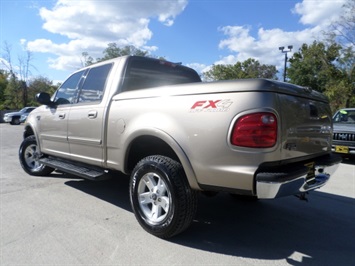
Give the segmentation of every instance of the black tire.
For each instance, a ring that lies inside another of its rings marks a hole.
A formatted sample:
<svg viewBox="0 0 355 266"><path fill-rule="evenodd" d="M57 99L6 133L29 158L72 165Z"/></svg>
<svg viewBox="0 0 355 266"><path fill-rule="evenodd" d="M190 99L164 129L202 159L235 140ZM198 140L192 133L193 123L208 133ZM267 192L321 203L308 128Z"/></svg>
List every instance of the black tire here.
<svg viewBox="0 0 355 266"><path fill-rule="evenodd" d="M197 210L197 192L191 189L189 185L181 164L167 157L157 155L144 158L137 164L132 173L130 183L130 199L132 208L136 218L140 224L146 231L155 236L166 239L180 233L189 227L192 222Z"/></svg>
<svg viewBox="0 0 355 266"><path fill-rule="evenodd" d="M20 117L13 117L11 123L9 124L14 125L20 125Z"/></svg>
<svg viewBox="0 0 355 266"><path fill-rule="evenodd" d="M45 176L51 173L54 169L50 167L44 165L39 162L41 155L40 151L39 151L35 136L31 135L23 140L19 150L19 157L20 163L25 172L29 174L29 175L38 176Z"/></svg>

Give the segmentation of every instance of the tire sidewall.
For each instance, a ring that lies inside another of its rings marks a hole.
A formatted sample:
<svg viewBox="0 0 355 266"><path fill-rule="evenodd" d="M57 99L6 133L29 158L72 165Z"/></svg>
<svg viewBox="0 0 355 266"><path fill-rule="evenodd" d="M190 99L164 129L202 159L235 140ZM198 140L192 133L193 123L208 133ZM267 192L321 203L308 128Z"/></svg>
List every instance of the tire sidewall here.
<svg viewBox="0 0 355 266"><path fill-rule="evenodd" d="M23 140L23 142L21 144L19 151L19 157L20 163L22 167L25 172L31 175L38 176L46 175L55 170L48 167L47 167L43 164L39 167L35 169L30 168L27 164L25 160L25 152L27 148L31 145L35 145L38 146L34 135L32 135Z"/></svg>
<svg viewBox="0 0 355 266"><path fill-rule="evenodd" d="M174 227L174 218L175 214L178 209L176 193L174 187L169 178L169 170L163 165L153 161L154 160L150 160L143 163L142 162L137 165L132 175L130 186L130 198L132 207L134 211L136 217L141 226L147 231L157 236L165 235L170 228ZM169 190L171 196L171 200L168 213L164 220L160 222L154 223L147 219L140 206L138 201L139 197L138 192L138 186L143 176L148 173L154 173L158 175L164 181L166 185Z"/></svg>

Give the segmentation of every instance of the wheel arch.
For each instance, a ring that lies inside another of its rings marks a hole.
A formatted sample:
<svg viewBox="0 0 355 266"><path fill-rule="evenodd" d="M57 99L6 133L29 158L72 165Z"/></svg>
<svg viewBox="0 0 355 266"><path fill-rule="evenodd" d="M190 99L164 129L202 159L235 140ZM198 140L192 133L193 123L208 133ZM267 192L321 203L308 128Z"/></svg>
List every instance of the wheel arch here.
<svg viewBox="0 0 355 266"><path fill-rule="evenodd" d="M28 125L26 125L24 129L23 136L24 139L32 135L35 135L34 131L32 127Z"/></svg>
<svg viewBox="0 0 355 266"><path fill-rule="evenodd" d="M187 156L179 144L171 136L164 132L163 132L156 129L152 130L144 130L131 135L131 137L126 146L125 158L124 163L124 168L126 173L130 173L138 162L142 159L148 156L153 155L162 155L168 157L177 161L182 165L191 188L200 190L199 186L197 182L196 177L191 164Z"/></svg>
<svg viewBox="0 0 355 266"><path fill-rule="evenodd" d="M23 140L24 139L32 135L34 135L36 139L37 143L38 146L41 151L41 145L39 144L41 144L38 138L38 135L36 131L32 125L28 123L27 123L24 128L23 136Z"/></svg>

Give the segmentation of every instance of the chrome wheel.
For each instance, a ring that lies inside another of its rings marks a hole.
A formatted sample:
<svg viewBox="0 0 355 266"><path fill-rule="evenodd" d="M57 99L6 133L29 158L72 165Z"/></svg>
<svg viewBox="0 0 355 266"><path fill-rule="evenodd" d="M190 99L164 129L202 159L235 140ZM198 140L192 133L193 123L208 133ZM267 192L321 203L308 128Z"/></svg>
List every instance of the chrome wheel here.
<svg viewBox="0 0 355 266"><path fill-rule="evenodd" d="M130 200L133 211L140 225L148 232L158 237L166 239L182 232L192 223L197 207L197 192L191 189L187 180L186 176L180 163L168 157L157 155L153 155L144 158L138 162L131 174L130 187Z"/></svg>
<svg viewBox="0 0 355 266"><path fill-rule="evenodd" d="M155 173L149 172L144 175L140 180L138 186L137 192L139 199L138 198L139 205L145 217L152 223L159 223L165 219L169 211L171 199L171 194L168 187L164 181L160 176Z"/></svg>
<svg viewBox="0 0 355 266"><path fill-rule="evenodd" d="M41 163L40 162L39 160L42 155L36 141L35 135L31 135L24 139L20 146L19 153L19 157L20 163L25 172L31 175L40 176L44 176L50 174L54 169L45 165Z"/></svg>
<svg viewBox="0 0 355 266"><path fill-rule="evenodd" d="M39 160L40 154L38 150L38 146L34 144L32 144L27 147L24 152L24 158L25 162L28 167L29 168L35 171L40 169L42 166L43 165L39 163Z"/></svg>

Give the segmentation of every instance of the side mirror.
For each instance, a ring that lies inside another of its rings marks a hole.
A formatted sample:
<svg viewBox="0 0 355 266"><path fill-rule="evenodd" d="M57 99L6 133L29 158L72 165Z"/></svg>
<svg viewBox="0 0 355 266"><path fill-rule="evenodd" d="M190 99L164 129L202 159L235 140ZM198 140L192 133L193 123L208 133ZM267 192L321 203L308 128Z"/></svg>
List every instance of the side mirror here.
<svg viewBox="0 0 355 266"><path fill-rule="evenodd" d="M50 98L50 95L48 93L42 92L40 93L38 93L35 98L36 98L36 101L41 104L45 105L49 105L53 104L53 103Z"/></svg>

